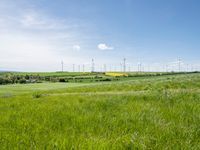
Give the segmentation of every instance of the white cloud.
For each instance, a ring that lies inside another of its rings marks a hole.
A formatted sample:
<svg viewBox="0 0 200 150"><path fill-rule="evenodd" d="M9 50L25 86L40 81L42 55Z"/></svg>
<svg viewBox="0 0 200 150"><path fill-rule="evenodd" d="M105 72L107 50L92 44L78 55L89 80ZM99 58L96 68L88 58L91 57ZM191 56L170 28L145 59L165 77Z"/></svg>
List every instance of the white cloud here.
<svg viewBox="0 0 200 150"><path fill-rule="evenodd" d="M114 48L103 43L99 43L101 44L98 44L97 48L98 46L98 49L103 50L113 50Z"/></svg>
<svg viewBox="0 0 200 150"><path fill-rule="evenodd" d="M79 51L81 47L78 45L73 45L73 49L77 51Z"/></svg>

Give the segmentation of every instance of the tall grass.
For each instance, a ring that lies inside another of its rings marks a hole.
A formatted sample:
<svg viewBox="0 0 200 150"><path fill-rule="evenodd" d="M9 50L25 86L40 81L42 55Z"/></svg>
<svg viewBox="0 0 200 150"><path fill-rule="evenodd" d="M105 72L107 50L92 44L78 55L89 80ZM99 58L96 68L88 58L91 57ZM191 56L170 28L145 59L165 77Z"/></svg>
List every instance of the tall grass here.
<svg viewBox="0 0 200 150"><path fill-rule="evenodd" d="M108 84L94 84L78 87L70 87L57 90L40 90L40 93L47 94L35 100L32 90L28 92L10 97L0 97L0 145L1 149L92 149L183 149L200 149L200 103L199 84L200 78L199 74L197 75L181 76L168 79L168 77L136 80L127 82L116 82ZM103 92L106 94L100 94L97 92Z"/></svg>

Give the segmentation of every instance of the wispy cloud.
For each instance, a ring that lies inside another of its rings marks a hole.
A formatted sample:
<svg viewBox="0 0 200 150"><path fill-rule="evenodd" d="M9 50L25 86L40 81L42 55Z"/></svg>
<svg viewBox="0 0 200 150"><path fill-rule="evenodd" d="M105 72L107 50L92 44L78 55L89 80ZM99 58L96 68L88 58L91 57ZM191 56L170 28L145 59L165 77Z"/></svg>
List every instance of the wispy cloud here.
<svg viewBox="0 0 200 150"><path fill-rule="evenodd" d="M99 43L101 44L97 44L99 45L97 46L99 50L113 50L115 48L110 46L109 46L103 43Z"/></svg>
<svg viewBox="0 0 200 150"><path fill-rule="evenodd" d="M38 14L34 12L29 13L31 12L24 14L21 19L20 22L24 27L32 27L30 28L40 27L41 29L41 26L43 30L43 28L45 29L49 29L49 27L53 27L52 26L51 22L50 25L48 20L48 22L44 19L39 18Z"/></svg>
<svg viewBox="0 0 200 150"><path fill-rule="evenodd" d="M67 22L64 20L53 18L49 16L39 13L34 10L29 10L25 12L20 17L20 22L22 26L22 27L27 28L33 29L46 30L62 30L70 28L72 25L72 23L70 27L69 23L67 26Z"/></svg>
<svg viewBox="0 0 200 150"><path fill-rule="evenodd" d="M80 38L82 33L81 32L78 25L69 20L71 19L66 20L62 18L57 18L48 14L42 12L36 8L22 8L17 3L14 5L12 5L12 9L2 9L8 5L6 5L1 5L0 14L0 39L1 43L0 48L0 62L2 67L6 65L6 68L13 68L13 66L21 66L22 69L27 68L26 66L28 63L29 68L37 68L39 63L44 65L48 62L50 64L61 59L65 59L69 61L73 61L73 50L79 51L81 46L72 44L76 43L80 43L81 39ZM49 68L49 70L57 70L53 65L51 69L50 67L44 66L44 68ZM21 9L20 11L16 8L20 7ZM11 4L15 3L10 1ZM5 1L6 4L9 3Z"/></svg>

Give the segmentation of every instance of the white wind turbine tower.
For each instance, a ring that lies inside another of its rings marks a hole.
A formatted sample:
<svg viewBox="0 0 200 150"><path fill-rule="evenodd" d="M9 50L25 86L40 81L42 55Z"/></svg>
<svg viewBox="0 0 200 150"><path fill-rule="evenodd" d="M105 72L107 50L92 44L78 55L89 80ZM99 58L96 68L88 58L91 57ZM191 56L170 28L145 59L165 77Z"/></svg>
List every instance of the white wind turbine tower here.
<svg viewBox="0 0 200 150"><path fill-rule="evenodd" d="M83 63L82 68L83 74L85 71L85 65Z"/></svg>
<svg viewBox="0 0 200 150"><path fill-rule="evenodd" d="M126 72L126 58L124 58L123 61L123 72Z"/></svg>
<svg viewBox="0 0 200 150"><path fill-rule="evenodd" d="M120 71L123 72L123 65L124 64L120 63Z"/></svg>
<svg viewBox="0 0 200 150"><path fill-rule="evenodd" d="M142 66L141 62L138 62L138 72L141 72L141 66Z"/></svg>
<svg viewBox="0 0 200 150"><path fill-rule="evenodd" d="M180 57L179 59L178 57L178 70L180 73L181 69L181 62L182 62Z"/></svg>
<svg viewBox="0 0 200 150"><path fill-rule="evenodd" d="M73 69L73 72L75 72L75 64L72 65Z"/></svg>
<svg viewBox="0 0 200 150"><path fill-rule="evenodd" d="M61 61L61 70L63 73L63 69L64 63L65 62Z"/></svg>
<svg viewBox="0 0 200 150"><path fill-rule="evenodd" d="M104 64L104 72L106 72L106 64Z"/></svg>
<svg viewBox="0 0 200 150"><path fill-rule="evenodd" d="M94 59L92 59L91 70L91 72L94 72L95 70L95 66Z"/></svg>
<svg viewBox="0 0 200 150"><path fill-rule="evenodd" d="M80 65L78 65L78 72L81 72L80 67Z"/></svg>

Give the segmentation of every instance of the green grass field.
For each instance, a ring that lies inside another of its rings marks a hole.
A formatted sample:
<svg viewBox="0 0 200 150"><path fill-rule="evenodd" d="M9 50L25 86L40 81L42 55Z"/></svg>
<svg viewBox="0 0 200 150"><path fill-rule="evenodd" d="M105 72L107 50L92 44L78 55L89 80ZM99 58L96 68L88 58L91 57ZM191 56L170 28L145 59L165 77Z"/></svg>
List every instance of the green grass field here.
<svg viewBox="0 0 200 150"><path fill-rule="evenodd" d="M186 74L162 76L142 77L132 77L125 80L106 82L78 83L45 83L4 85L0 86L0 149L58 149L148 149L186 149L190 150L195 149L200 149L200 72L193 74Z"/></svg>

